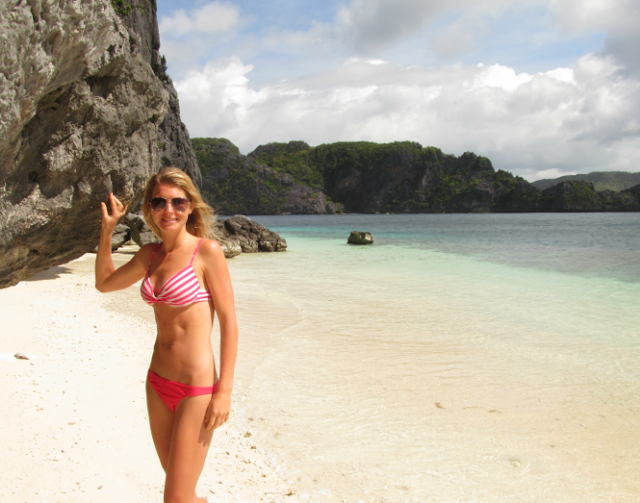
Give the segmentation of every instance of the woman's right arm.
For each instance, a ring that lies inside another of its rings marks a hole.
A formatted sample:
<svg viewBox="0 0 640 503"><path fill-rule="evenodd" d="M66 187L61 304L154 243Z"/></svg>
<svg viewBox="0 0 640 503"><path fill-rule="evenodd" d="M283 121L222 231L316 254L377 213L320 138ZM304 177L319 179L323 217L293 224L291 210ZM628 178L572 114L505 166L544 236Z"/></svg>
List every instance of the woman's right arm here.
<svg viewBox="0 0 640 503"><path fill-rule="evenodd" d="M102 218L102 226L95 266L95 287L102 292L108 292L127 288L145 276L146 269L141 255L147 255L142 247L131 261L116 270L111 255L111 236L118 221L126 212L127 206L122 204L112 193L109 197L111 209L110 215L105 202L101 202Z"/></svg>

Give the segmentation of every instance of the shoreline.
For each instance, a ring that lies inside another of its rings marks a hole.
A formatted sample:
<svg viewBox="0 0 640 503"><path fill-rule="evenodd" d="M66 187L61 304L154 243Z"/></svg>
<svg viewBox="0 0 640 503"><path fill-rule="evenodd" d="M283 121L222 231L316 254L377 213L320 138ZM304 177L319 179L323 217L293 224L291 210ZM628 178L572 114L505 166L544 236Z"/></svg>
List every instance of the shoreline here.
<svg viewBox="0 0 640 503"><path fill-rule="evenodd" d="M67 502L104 501L161 501L164 483L164 475L153 446L147 418L144 383L155 336L152 310L140 301L137 284L121 292L102 294L93 287L94 254L87 254L75 261L44 271L17 285L0 291L0 310L6 326L0 335L0 370L4 375L4 389L0 403L3 428L0 435L4 453L0 467L0 500L7 503L21 503L25 501ZM282 465L273 454L263 450L249 431L239 425L233 416L244 395L234 388L234 413L228 423L215 432L209 454L198 485L198 495L212 502L239 499L272 502L292 501L286 496L295 493L280 473ZM137 247L128 246L113 254L117 266L127 260ZM28 355L31 360L18 360L11 356L17 352Z"/></svg>

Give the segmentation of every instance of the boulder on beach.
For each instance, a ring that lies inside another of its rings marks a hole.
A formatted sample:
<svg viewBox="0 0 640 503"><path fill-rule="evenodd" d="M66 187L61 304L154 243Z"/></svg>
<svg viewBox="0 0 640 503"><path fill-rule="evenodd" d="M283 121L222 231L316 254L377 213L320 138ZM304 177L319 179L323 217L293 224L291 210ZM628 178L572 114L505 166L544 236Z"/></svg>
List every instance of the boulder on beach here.
<svg viewBox="0 0 640 503"><path fill-rule="evenodd" d="M141 247L151 243L159 243L160 239L155 234L147 225L142 213L131 213L126 216L126 220L129 226L131 238L136 244Z"/></svg>
<svg viewBox="0 0 640 503"><path fill-rule="evenodd" d="M286 241L273 231L243 215L237 215L231 218L215 221L214 226L215 238L220 244L227 259L239 255L243 252L247 253L281 251L286 251L287 245ZM159 239L148 226L141 213L131 213L125 217L128 227L122 224L118 224L112 237L112 249L116 249L116 240L120 241L120 235L129 235L132 240L141 247L150 243L160 243Z"/></svg>
<svg viewBox="0 0 640 503"><path fill-rule="evenodd" d="M347 242L348 244L363 245L369 245L374 243L374 239L370 232L352 231L349 237Z"/></svg>
<svg viewBox="0 0 640 503"><path fill-rule="evenodd" d="M131 239L130 232L130 228L124 224L118 223L114 229L112 236L112 244L111 246L112 252L123 246L125 243Z"/></svg>
<svg viewBox="0 0 640 503"><path fill-rule="evenodd" d="M227 249L234 256L242 252L246 253L265 252L274 252L286 251L287 245L286 241L273 231L243 215L236 215L233 217L217 221L214 226L214 231L227 256Z"/></svg>

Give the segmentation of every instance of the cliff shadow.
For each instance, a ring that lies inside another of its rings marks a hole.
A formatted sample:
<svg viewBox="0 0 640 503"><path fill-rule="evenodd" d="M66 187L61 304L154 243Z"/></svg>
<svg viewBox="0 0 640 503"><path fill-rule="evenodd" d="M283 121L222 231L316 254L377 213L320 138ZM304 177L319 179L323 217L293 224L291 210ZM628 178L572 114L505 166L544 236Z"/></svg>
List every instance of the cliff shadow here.
<svg viewBox="0 0 640 503"><path fill-rule="evenodd" d="M38 281L51 280L60 278L64 274L68 274L73 272L70 268L63 266L56 266L44 271L35 274L27 279L22 281L31 282Z"/></svg>

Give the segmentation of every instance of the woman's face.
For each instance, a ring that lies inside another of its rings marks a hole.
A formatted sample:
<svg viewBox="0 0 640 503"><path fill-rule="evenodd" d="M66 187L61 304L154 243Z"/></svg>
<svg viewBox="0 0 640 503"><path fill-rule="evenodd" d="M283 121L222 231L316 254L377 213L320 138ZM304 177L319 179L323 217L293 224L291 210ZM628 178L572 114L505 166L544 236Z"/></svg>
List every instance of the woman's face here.
<svg viewBox="0 0 640 503"><path fill-rule="evenodd" d="M158 184L153 191L152 202L158 203L155 210L153 203L151 209L151 213L153 220L160 230L167 231L179 230L186 225L189 216L193 209L190 203L185 206L180 204L181 199L187 199L186 193L177 186L166 184ZM161 210L158 206L162 207ZM156 198L160 198L155 201ZM159 200L164 199L165 201Z"/></svg>

